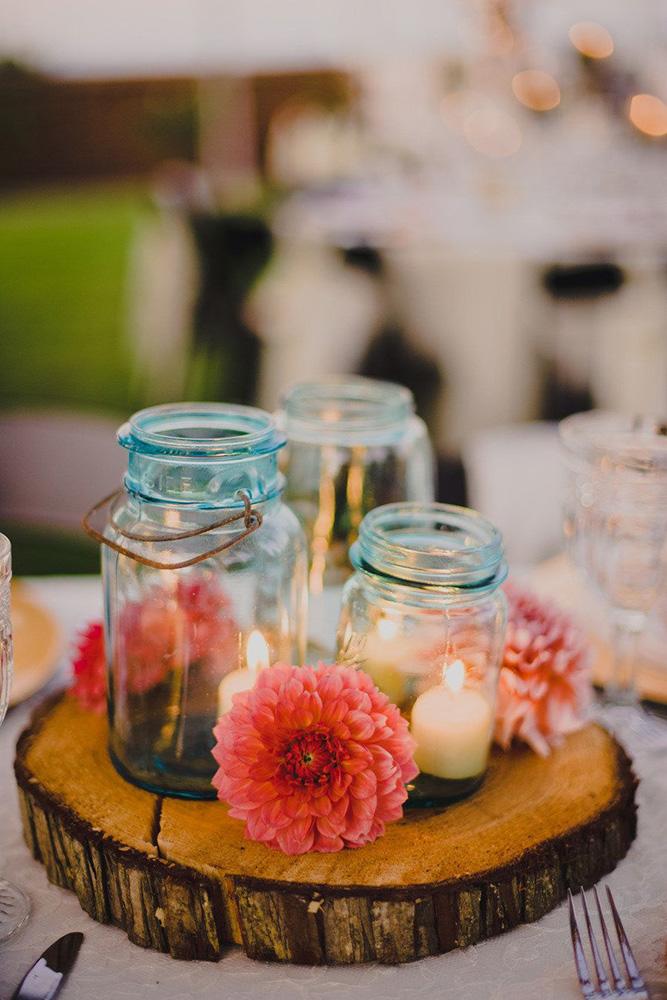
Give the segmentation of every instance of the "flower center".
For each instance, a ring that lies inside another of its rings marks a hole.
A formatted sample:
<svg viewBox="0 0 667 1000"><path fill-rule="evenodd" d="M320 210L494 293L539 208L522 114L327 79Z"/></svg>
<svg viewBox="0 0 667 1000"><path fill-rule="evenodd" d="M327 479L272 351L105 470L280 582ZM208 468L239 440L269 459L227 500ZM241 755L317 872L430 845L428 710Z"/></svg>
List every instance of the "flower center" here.
<svg viewBox="0 0 667 1000"><path fill-rule="evenodd" d="M341 763L345 756L345 750L340 740L326 731L312 730L298 732L287 741L282 751L280 768L283 779L301 785L324 785L329 783L339 770Z"/></svg>

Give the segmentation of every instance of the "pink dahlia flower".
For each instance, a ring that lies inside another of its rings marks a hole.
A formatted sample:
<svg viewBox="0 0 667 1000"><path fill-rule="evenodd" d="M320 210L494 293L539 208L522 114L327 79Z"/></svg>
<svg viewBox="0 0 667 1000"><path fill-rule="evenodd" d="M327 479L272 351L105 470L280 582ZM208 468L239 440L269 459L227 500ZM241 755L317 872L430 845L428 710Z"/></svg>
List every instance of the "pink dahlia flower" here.
<svg viewBox="0 0 667 1000"><path fill-rule="evenodd" d="M106 666L103 627L101 622L92 622L80 632L74 657L72 663L73 677L71 692L81 706L100 715L105 710L106 700Z"/></svg>
<svg viewBox="0 0 667 1000"><path fill-rule="evenodd" d="M496 740L505 750L515 737L527 743L540 755L547 756L551 748L559 744L564 736L580 728L585 720L591 696L590 668L591 650L583 634L567 614L513 584L507 584L505 590L508 600L508 627L498 692L495 733Z"/></svg>
<svg viewBox="0 0 667 1000"><path fill-rule="evenodd" d="M235 695L232 710L220 719L214 731L216 742L213 753L219 767L213 779L219 798L230 804L230 816L246 821L246 836L290 855L312 851L329 852L370 843L384 833L385 823L400 818L407 793L405 784L419 773L413 759L414 744L405 719L364 672L343 666L297 667L278 664L261 672L254 689Z"/></svg>
<svg viewBox="0 0 667 1000"><path fill-rule="evenodd" d="M220 677L238 666L238 627L233 615L229 598L215 580L190 575L179 579L174 592L158 586L151 588L140 601L128 601L121 610L119 622L119 659L127 675L127 689L138 694L149 691L166 677L170 670L197 662L202 662L214 677Z"/></svg>
<svg viewBox="0 0 667 1000"><path fill-rule="evenodd" d="M232 612L231 601L217 581L191 574L179 579L174 592L153 585L140 601L127 601L120 611L117 636L117 662L128 691L133 694L146 694L165 679L171 669L200 661L215 681L238 666L238 626ZM106 669L103 627L101 622L93 622L82 631L73 660L72 694L84 708L99 713L104 710L106 701Z"/></svg>

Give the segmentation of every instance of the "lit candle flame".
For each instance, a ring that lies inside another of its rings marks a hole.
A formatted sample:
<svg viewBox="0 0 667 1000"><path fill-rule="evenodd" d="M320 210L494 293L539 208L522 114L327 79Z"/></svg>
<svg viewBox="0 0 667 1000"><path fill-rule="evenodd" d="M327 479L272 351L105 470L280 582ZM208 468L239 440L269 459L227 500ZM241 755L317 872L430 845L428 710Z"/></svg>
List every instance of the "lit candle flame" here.
<svg viewBox="0 0 667 1000"><path fill-rule="evenodd" d="M378 621L377 626L378 633L383 640L390 640L396 637L398 630L398 623L394 620L382 616Z"/></svg>
<svg viewBox="0 0 667 1000"><path fill-rule="evenodd" d="M269 647L262 633L258 630L253 630L248 637L246 651L246 661L249 672L256 673L269 666Z"/></svg>
<svg viewBox="0 0 667 1000"><path fill-rule="evenodd" d="M444 682L447 688L453 692L459 692L463 687L465 680L466 670L464 662L460 659L457 659L451 663L445 665L443 673L444 675Z"/></svg>

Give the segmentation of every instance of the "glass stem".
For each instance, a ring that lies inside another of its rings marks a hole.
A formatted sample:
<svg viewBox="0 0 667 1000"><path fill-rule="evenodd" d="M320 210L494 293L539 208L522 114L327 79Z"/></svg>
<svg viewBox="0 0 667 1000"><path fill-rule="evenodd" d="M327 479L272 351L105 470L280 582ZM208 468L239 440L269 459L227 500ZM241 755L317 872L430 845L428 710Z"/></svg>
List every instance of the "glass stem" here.
<svg viewBox="0 0 667 1000"><path fill-rule="evenodd" d="M607 703L613 705L637 705L639 701L636 683L636 668L639 638L643 629L643 623L634 616L630 618L622 612L615 612L612 621L612 659L610 676L604 688L604 698Z"/></svg>

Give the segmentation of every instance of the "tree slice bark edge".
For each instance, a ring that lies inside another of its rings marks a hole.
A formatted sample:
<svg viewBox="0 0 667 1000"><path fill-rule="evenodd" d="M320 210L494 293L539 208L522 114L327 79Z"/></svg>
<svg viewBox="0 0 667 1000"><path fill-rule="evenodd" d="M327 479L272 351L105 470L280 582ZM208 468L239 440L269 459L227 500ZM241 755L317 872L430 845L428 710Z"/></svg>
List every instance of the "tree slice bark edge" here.
<svg viewBox="0 0 667 1000"><path fill-rule="evenodd" d="M591 821L524 854L519 863L440 884L396 888L304 886L274 882L261 877L226 875L219 881L188 868L135 849L110 838L49 793L26 766L27 750L48 720L53 701L40 710L19 740L15 766L25 839L35 858L43 863L51 882L75 891L84 910L95 919L121 927L133 942L184 959L219 960L229 943L241 944L250 958L306 964L401 963L471 945L543 916L565 898L568 888L589 887L612 870L628 850L636 834L635 776L625 751L615 743L618 791L610 806ZM162 799L154 795L157 829Z"/></svg>

